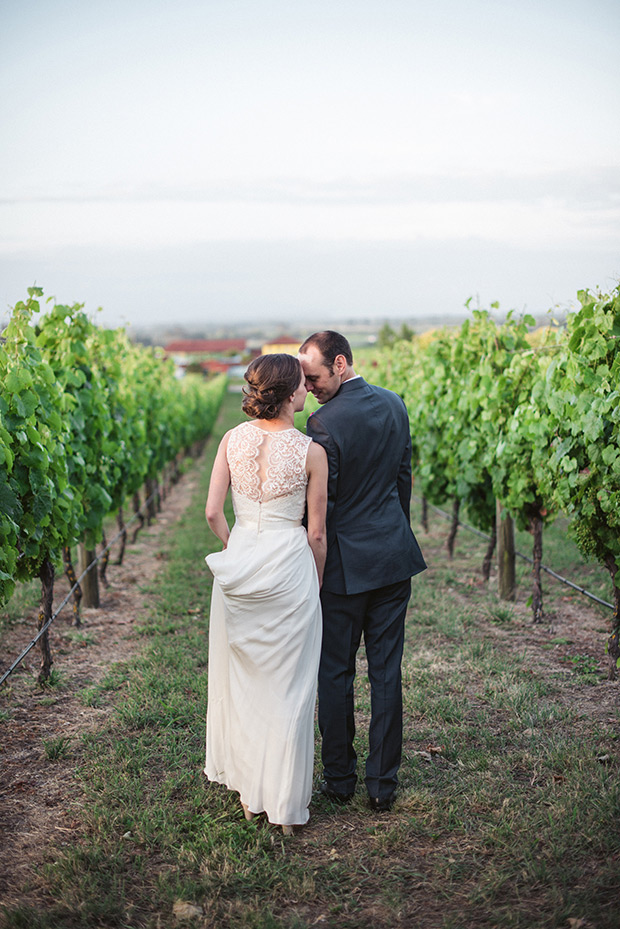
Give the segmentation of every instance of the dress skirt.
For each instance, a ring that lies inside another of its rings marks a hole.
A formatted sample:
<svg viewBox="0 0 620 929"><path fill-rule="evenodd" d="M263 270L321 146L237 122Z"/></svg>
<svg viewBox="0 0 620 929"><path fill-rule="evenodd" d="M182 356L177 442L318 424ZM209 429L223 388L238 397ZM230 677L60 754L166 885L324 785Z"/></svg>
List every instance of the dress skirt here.
<svg viewBox="0 0 620 929"><path fill-rule="evenodd" d="M238 792L243 803L255 814L265 812L270 822L285 825L302 824L308 821L312 786L314 754L314 715L322 628L317 571L303 526L276 519L264 523L234 524L226 550L209 555L206 560L214 575L209 634L208 695L205 774L208 778Z"/></svg>

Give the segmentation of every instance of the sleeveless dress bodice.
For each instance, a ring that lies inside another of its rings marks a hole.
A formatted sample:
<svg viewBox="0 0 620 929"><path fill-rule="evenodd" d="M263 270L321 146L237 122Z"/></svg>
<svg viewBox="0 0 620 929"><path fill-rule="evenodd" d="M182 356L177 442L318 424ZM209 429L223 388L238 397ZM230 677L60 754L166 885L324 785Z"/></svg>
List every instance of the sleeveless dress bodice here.
<svg viewBox="0 0 620 929"><path fill-rule="evenodd" d="M233 507L237 525L244 527L255 527L259 531L300 526L305 508L307 482L306 463L307 451L312 440L294 428L270 433L249 421L235 428L230 435L227 452L227 456L231 477Z"/></svg>

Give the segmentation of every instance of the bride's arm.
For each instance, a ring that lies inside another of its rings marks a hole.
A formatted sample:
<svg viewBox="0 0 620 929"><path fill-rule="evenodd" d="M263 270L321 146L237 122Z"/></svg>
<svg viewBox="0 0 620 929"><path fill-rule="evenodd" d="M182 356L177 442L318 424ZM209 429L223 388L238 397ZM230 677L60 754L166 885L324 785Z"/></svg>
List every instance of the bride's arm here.
<svg viewBox="0 0 620 929"><path fill-rule="evenodd" d="M306 462L306 467L308 475L307 498L307 528L309 544L315 560L320 584L322 584L327 549L326 532L327 489L328 471L327 456L324 449L313 441L309 447Z"/></svg>
<svg viewBox="0 0 620 929"><path fill-rule="evenodd" d="M229 433L225 434L219 446L211 474L209 489L205 510L206 518L210 528L223 543L225 549L231 532L224 514L224 506L230 483L230 473L226 453L228 443Z"/></svg>

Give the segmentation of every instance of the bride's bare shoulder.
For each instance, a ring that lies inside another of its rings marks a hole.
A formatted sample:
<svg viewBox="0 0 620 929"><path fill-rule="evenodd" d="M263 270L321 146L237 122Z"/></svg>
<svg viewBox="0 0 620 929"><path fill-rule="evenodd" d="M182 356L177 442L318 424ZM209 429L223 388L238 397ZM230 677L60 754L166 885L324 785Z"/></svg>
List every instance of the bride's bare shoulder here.
<svg viewBox="0 0 620 929"><path fill-rule="evenodd" d="M319 444L317 442L311 441L308 446L307 451L307 467L320 467L327 463L327 455L325 449Z"/></svg>

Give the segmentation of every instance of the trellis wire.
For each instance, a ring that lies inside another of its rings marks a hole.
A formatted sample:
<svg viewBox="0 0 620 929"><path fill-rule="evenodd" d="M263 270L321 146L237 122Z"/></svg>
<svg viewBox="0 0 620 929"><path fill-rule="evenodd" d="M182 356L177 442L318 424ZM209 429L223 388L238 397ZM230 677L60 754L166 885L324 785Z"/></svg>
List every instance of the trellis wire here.
<svg viewBox="0 0 620 929"><path fill-rule="evenodd" d="M37 633L36 635L0 679L0 686L2 685L36 644L65 606L79 585L81 581L100 560L117 540L138 517L154 498L158 495L159 491L155 490L145 501L139 509L124 526L89 564L78 578L56 610L50 618Z"/></svg>
<svg viewBox="0 0 620 929"><path fill-rule="evenodd" d="M1 686L36 644L65 606L81 581L92 568L100 561L103 556L141 513L143 508L147 506L157 495L159 491L155 491L145 502L124 527L113 538L86 568L78 578L73 586L54 613L0 679ZM545 565L541 565L541 569L554 578L601 605L613 610L613 605L560 575ZM487 541L492 540L490 536L465 523L459 519L456 524L470 532ZM434 505L427 503L429 507L447 520L452 521L452 516ZM514 554L533 565L533 559L516 550Z"/></svg>
<svg viewBox="0 0 620 929"><path fill-rule="evenodd" d="M555 572L550 568L541 564L541 569L554 578L566 585L574 589L601 605L613 610L614 605L598 597L584 588L565 578ZM490 536L468 525L460 520L457 520L457 525L461 526L468 531L488 541L492 540ZM452 521L453 517L449 514L432 504L427 503L427 506L432 509L447 520ZM534 563L532 558L516 550L515 554L530 564Z"/></svg>

